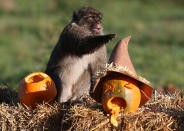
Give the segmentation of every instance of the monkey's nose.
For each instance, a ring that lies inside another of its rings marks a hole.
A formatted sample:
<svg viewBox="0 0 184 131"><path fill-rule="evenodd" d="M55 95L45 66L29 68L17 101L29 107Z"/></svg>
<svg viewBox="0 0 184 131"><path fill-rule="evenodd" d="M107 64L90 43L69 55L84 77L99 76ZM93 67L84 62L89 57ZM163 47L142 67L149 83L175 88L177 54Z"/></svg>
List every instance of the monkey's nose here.
<svg viewBox="0 0 184 131"><path fill-rule="evenodd" d="M94 27L99 30L102 28L102 27L100 23L99 23Z"/></svg>

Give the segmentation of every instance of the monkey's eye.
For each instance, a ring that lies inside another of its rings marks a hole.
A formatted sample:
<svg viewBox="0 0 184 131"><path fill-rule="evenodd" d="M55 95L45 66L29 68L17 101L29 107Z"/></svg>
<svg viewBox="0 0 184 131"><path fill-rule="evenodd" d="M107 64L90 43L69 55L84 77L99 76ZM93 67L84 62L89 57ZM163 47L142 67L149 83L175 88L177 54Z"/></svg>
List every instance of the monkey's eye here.
<svg viewBox="0 0 184 131"><path fill-rule="evenodd" d="M87 18L88 20L92 20L96 17L94 16L88 16Z"/></svg>

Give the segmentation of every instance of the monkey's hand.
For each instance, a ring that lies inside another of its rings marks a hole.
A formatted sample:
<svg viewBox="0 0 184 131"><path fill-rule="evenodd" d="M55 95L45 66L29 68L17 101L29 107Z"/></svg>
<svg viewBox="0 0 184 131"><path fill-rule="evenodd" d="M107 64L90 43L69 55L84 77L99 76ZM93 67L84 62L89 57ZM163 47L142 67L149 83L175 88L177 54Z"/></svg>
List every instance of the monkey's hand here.
<svg viewBox="0 0 184 131"><path fill-rule="evenodd" d="M110 34L106 35L94 36L88 37L85 39L86 43L90 44L91 45L92 44L96 46L100 46L107 43L112 40L116 37L116 34Z"/></svg>
<svg viewBox="0 0 184 131"><path fill-rule="evenodd" d="M77 53L78 51L77 50L81 50L80 51L80 54L77 55L89 54L87 53L92 53L103 45L107 43L116 37L116 34L108 34L108 35L92 36L87 37L81 40L76 49Z"/></svg>
<svg viewBox="0 0 184 131"><path fill-rule="evenodd" d="M106 44L107 43L112 40L116 37L116 34L107 34L109 35L104 35L100 37L100 40L101 42Z"/></svg>

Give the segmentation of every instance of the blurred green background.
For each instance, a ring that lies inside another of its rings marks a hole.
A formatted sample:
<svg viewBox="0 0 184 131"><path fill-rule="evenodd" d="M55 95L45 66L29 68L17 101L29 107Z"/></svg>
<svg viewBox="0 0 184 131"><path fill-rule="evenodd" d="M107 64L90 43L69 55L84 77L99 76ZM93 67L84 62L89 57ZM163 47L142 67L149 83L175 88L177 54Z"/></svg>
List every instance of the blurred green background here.
<svg viewBox="0 0 184 131"><path fill-rule="evenodd" d="M128 35L132 36L129 46L129 51L133 63L138 74L148 79L154 87L167 85L168 83L172 83L180 88L184 87L183 78L184 80L184 4L183 0L134 0L30 0L32 1L24 0L0 0L0 78L0 85L7 85L14 89L18 88L19 81L26 75L31 72L40 71L44 71L52 50L56 43L63 28L70 22L73 11L83 6L91 6L101 11L104 15L103 22L105 34L110 33L115 33L119 36L115 40L108 44L108 53L109 55L118 40Z"/></svg>

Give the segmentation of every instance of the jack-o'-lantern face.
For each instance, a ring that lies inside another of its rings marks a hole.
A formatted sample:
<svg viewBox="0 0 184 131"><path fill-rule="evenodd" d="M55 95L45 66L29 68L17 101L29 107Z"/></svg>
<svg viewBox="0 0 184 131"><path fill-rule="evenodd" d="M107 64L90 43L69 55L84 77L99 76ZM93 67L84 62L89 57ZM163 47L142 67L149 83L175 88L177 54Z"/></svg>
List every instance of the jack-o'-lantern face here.
<svg viewBox="0 0 184 131"><path fill-rule="evenodd" d="M135 82L130 79L126 78L117 78L119 79L114 78L106 81L103 84L102 103L103 107L106 112L111 114L111 123L116 126L117 126L117 123L116 118L120 113L122 109L124 109L124 113L132 112L136 111L136 110L139 106L141 98L141 94L140 91Z"/></svg>

